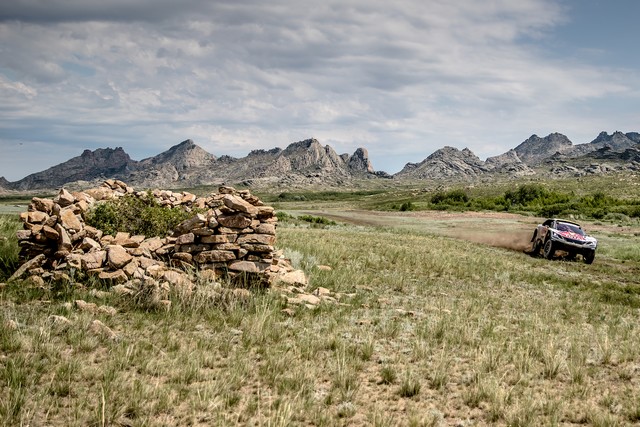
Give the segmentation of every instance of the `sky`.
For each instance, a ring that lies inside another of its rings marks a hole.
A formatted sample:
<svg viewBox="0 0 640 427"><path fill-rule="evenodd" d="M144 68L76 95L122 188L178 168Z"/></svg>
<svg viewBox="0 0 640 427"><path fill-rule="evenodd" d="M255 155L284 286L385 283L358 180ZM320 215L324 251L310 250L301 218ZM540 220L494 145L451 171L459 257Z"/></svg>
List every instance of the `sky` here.
<svg viewBox="0 0 640 427"><path fill-rule="evenodd" d="M246 156L252 149L286 148L290 143L314 137L340 153L353 153L359 146L367 149L374 169L395 173L409 162L419 162L441 147L469 148L482 159L504 153L533 135L544 136L556 131L566 135L575 144L590 142L602 131L640 132L640 57L638 53L640 0L318 0L14 0L0 2L0 175L13 182L79 155L86 149L122 147L135 161L155 155L188 138L214 155Z"/></svg>

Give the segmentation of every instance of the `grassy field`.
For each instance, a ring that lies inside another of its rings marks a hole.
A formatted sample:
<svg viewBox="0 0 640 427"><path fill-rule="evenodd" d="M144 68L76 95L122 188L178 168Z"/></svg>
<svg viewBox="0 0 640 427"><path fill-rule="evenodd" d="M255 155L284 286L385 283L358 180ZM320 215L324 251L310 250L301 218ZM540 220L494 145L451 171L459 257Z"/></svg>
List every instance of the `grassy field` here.
<svg viewBox="0 0 640 427"><path fill-rule="evenodd" d="M46 283L44 287L22 282L0 285L0 425L152 425L239 425L510 426L568 425L619 426L640 424L640 251L636 242L640 231L636 226L591 222L586 225L601 242L594 265L526 256L520 249L538 219L534 217L491 213L361 212L343 208L380 195L363 193L353 200L306 203L301 213L299 201L282 201L280 206L295 215L302 213L321 215L337 221L338 225L309 224L303 221L282 221L278 227L278 246L310 279L309 290L323 286L337 293L339 304L324 304L314 311L301 306L292 313L283 313L284 303L278 292L254 292L253 296L221 292L229 285L201 280L194 295L173 294L169 311L147 311L130 299L118 297L97 283L76 280ZM13 232L19 223L5 216L0 221L2 251L9 266L15 256ZM491 239L501 232L517 241ZM97 304L87 308L75 300Z"/></svg>

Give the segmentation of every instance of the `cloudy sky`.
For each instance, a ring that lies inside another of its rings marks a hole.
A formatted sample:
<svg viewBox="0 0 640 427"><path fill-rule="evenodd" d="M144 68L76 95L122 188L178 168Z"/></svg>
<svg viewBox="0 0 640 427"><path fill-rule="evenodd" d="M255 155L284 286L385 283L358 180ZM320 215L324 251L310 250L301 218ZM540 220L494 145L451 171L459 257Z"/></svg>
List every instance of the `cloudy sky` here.
<svg viewBox="0 0 640 427"><path fill-rule="evenodd" d="M640 57L638 53L640 1L632 0L284 0L13 0L0 3L0 174L13 181L79 155L85 149L122 146L135 160L153 156L188 138L215 155L246 156L251 149L281 147L313 136L341 153L367 148L375 169L395 173L407 162L419 162L441 146L468 147L482 158L503 153L535 133L541 137L556 131L567 135L575 144L592 141L600 131L640 131Z"/></svg>

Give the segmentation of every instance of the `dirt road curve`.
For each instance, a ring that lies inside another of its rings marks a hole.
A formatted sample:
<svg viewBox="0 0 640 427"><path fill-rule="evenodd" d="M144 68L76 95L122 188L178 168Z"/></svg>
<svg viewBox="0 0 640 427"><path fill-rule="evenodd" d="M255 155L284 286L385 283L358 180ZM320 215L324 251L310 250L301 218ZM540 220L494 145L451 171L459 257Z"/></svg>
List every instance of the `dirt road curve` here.
<svg viewBox="0 0 640 427"><path fill-rule="evenodd" d="M354 210L343 211L333 210L324 211L305 211L304 213L317 216L323 216L338 221L359 225L397 228L443 235L460 239L519 251L523 251L529 248L532 231L539 222L539 218L522 216L517 214L494 212L454 212L432 211L406 212L389 212Z"/></svg>

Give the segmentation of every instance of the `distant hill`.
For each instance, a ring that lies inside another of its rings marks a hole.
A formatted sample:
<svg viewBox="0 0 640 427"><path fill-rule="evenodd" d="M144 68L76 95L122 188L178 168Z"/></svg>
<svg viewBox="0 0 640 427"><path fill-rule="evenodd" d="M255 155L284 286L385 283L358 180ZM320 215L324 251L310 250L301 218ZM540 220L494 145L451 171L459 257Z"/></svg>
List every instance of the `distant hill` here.
<svg viewBox="0 0 640 427"><path fill-rule="evenodd" d="M534 134L515 148L514 151L522 162L528 165L534 165L544 160L557 153L564 153L571 150L573 146L572 142L564 135L557 133L553 133L543 138L541 138Z"/></svg>
<svg viewBox="0 0 640 427"><path fill-rule="evenodd" d="M127 153L120 147L113 149L109 148L92 151L86 150L80 155L65 162L52 167L44 171L32 174L18 181L6 184L4 188L20 191L59 188L70 182L79 181L90 181L96 179L108 177L125 176L136 167L137 162L131 159Z"/></svg>
<svg viewBox="0 0 640 427"><path fill-rule="evenodd" d="M591 143L574 145L564 134L553 133L543 137L533 135L512 149L501 155L490 157L483 161L468 149L461 150L451 147L445 147L435 152L419 163L407 163L403 169L393 177L397 179L470 180L500 176L516 177L527 175L539 175L545 177L579 176L620 171L640 172L640 160L637 155L640 150L640 134L633 132L628 133L616 132L610 135L602 131Z"/></svg>
<svg viewBox="0 0 640 427"><path fill-rule="evenodd" d="M467 178L475 178L488 172L484 162L468 149L459 150L453 147L446 146L438 150L419 163L409 163L399 172L394 176L401 179L403 178L420 179L441 179L466 177Z"/></svg>
<svg viewBox="0 0 640 427"><path fill-rule="evenodd" d="M109 178L120 179L138 188L170 188L236 182L294 185L324 184L335 185L344 184L355 178L374 178L386 175L374 172L366 149L360 148L352 155L344 154L338 155L330 145L323 146L314 138L290 144L286 149L256 150L243 158L235 158L228 156L217 157L207 152L190 140L184 141L155 156L139 161L132 160L122 148L110 149L85 150L81 155L41 172L35 173L15 182L9 182L0 177L0 185L6 189L21 191L58 188L71 183L85 183L86 185Z"/></svg>
<svg viewBox="0 0 640 427"><path fill-rule="evenodd" d="M533 135L512 149L500 155L481 160L468 147L462 150L452 147L442 147L418 163L407 163L402 170L393 176L381 171L374 171L366 148L359 148L352 154L337 154L331 146L322 144L314 138L292 143L284 149L252 150L246 157L236 158L224 155L218 157L209 153L190 140L186 140L155 156L138 161L132 160L122 148L86 150L80 155L44 171L32 174L18 181L10 182L0 176L0 191L24 191L60 188L65 185L90 186L108 178L120 179L137 188L170 188L229 183L243 183L250 186L273 185L301 187L314 185L347 186L360 179L432 180L443 181L471 181L499 176L512 177L535 175L546 177L574 176L621 171L640 172L640 133L602 132L590 143L574 145L565 135L555 133L542 137Z"/></svg>

